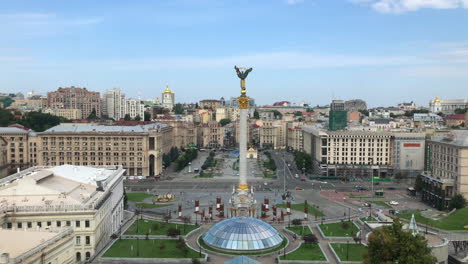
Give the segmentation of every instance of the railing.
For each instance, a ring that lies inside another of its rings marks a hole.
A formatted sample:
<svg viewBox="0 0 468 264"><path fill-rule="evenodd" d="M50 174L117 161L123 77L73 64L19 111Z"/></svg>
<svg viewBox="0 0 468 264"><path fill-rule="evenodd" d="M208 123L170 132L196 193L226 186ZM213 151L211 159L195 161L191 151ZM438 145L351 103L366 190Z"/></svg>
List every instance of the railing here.
<svg viewBox="0 0 468 264"><path fill-rule="evenodd" d="M12 260L12 263L20 263L22 262L33 255L38 253L42 251L45 248L61 240L65 237L72 234L73 233L73 229L72 228L68 228L68 229L49 240L48 240L33 248L27 251L21 255L17 257Z"/></svg>

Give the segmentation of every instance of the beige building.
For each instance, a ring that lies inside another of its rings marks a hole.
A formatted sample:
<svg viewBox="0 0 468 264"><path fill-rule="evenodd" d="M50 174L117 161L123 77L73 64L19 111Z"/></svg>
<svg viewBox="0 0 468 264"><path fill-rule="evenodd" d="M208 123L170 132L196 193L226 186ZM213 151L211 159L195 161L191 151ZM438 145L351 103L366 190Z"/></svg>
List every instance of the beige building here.
<svg viewBox="0 0 468 264"><path fill-rule="evenodd" d="M57 109L47 108L43 110L43 113L47 113L53 115L65 118L71 120L78 120L83 119L83 117L80 109Z"/></svg>
<svg viewBox="0 0 468 264"><path fill-rule="evenodd" d="M0 137L0 178L2 178L8 175L9 166L8 159L8 143L4 138Z"/></svg>
<svg viewBox="0 0 468 264"><path fill-rule="evenodd" d="M24 111L37 111L39 110L47 107L47 98L35 97L33 98L28 98L20 99L16 98L8 108L11 109L16 109Z"/></svg>
<svg viewBox="0 0 468 264"><path fill-rule="evenodd" d="M201 100L199 103L199 107L203 109L212 109L214 110L219 107L222 106L222 102L221 100L207 99L205 100Z"/></svg>
<svg viewBox="0 0 468 264"><path fill-rule="evenodd" d="M198 128L197 136L198 138L197 142L198 146L204 148L204 147L209 148L216 148L220 147L224 145L224 129L218 122L214 121L211 121L206 124L201 124Z"/></svg>
<svg viewBox="0 0 468 264"><path fill-rule="evenodd" d="M229 108L223 107L219 107L215 109L216 120L217 122L221 121L223 119L229 119Z"/></svg>
<svg viewBox="0 0 468 264"><path fill-rule="evenodd" d="M29 137L35 135L35 133L27 130L15 127L0 127L0 136L8 142L7 151L7 163L9 166L9 170L17 168L27 168L31 166L29 155L30 148L28 147L29 143Z"/></svg>
<svg viewBox="0 0 468 264"><path fill-rule="evenodd" d="M423 178L423 183L422 200L434 207L440 209L446 209L452 197L456 194L461 194L468 199L468 131L452 131L442 135L437 135L427 142L428 146L427 153L427 165L426 172L422 174Z"/></svg>
<svg viewBox="0 0 468 264"><path fill-rule="evenodd" d="M47 95L48 105L49 108L58 109L56 108L73 109L80 109L84 118L88 117L94 109L96 112L96 116L99 117L101 116L101 100L99 92L95 92L89 91L85 88L80 88L72 86L73 87L63 88L59 87L57 91L53 92L49 92Z"/></svg>
<svg viewBox="0 0 468 264"><path fill-rule="evenodd" d="M73 229L73 260L79 262L87 260L102 249L110 240L111 235L119 232L123 219L123 179L124 169L120 166L112 166L105 168L96 168L68 165L52 167L33 167L7 177L0 180L0 211L4 213L2 224L3 229L22 232L39 231L63 231ZM60 251L66 250L67 240L60 244L64 249L56 248ZM68 263L64 257L64 262L51 262L54 263ZM25 244L30 242L24 240Z"/></svg>
<svg viewBox="0 0 468 264"><path fill-rule="evenodd" d="M75 259L74 238L73 229L69 228L58 232L34 230L10 230L0 229L0 263L5 264L23 263L34 264L41 264L45 263L52 264L68 264L75 263Z"/></svg>
<svg viewBox="0 0 468 264"><path fill-rule="evenodd" d="M198 109L198 113L199 121L200 123L205 124L213 120L212 115L213 117L213 111L210 109Z"/></svg>
<svg viewBox="0 0 468 264"><path fill-rule="evenodd" d="M99 166L122 165L126 170L126 175L133 176L153 176L161 174L162 170L162 155L169 152L172 145L172 128L163 124L154 123L140 126L110 126L88 125L58 125L38 134L38 165L57 166L67 164L87 166Z"/></svg>
<svg viewBox="0 0 468 264"><path fill-rule="evenodd" d="M158 119L157 122L165 124L172 127L172 146L179 148L184 148L190 146L197 145L197 136L198 130L193 122L188 122L183 120L179 120L169 119L170 120Z"/></svg>
<svg viewBox="0 0 468 264"><path fill-rule="evenodd" d="M392 175L392 149L391 134L384 132L354 131L328 131L322 130L309 126L303 126L304 147L304 151L312 156L314 173L324 176L347 177L370 177L370 175L382 177L386 177Z"/></svg>
<svg viewBox="0 0 468 264"><path fill-rule="evenodd" d="M288 126L287 136L287 147L293 150L302 151L303 149L303 136L302 127L300 126Z"/></svg>

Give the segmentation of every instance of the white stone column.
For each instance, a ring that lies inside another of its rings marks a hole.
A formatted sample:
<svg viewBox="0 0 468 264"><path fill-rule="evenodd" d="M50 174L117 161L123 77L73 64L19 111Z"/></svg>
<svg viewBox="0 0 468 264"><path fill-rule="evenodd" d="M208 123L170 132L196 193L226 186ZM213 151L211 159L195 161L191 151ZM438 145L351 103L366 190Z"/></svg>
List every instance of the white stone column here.
<svg viewBox="0 0 468 264"><path fill-rule="evenodd" d="M239 184L242 185L246 185L247 183L247 162L246 158L247 152L247 119L248 109L240 109L240 129L239 156L239 169L240 179Z"/></svg>

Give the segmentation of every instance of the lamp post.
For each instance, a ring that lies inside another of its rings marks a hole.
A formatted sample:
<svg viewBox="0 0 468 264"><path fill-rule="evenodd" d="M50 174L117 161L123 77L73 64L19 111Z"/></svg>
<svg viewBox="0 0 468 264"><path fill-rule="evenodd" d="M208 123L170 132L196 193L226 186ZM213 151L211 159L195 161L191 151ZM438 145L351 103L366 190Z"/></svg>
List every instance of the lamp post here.
<svg viewBox="0 0 468 264"><path fill-rule="evenodd" d="M347 244L346 257L347 262L349 258L349 241L347 241Z"/></svg>
<svg viewBox="0 0 468 264"><path fill-rule="evenodd" d="M374 178L373 175L373 171L372 166L373 162L373 158L371 158L369 159L370 163L370 168L371 184L371 197L375 196L374 195L373 182L374 181L373 178Z"/></svg>

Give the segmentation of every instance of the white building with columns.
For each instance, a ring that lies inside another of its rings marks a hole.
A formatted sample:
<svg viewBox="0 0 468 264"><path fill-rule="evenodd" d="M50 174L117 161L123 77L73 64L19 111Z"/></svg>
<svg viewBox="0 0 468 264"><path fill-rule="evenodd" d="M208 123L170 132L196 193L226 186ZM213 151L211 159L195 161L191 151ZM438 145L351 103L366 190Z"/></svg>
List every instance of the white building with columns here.
<svg viewBox="0 0 468 264"><path fill-rule="evenodd" d="M74 259L76 263L83 262L89 259L109 242L112 234L118 233L123 220L123 179L124 169L120 166L111 166L103 168L67 165L52 167L33 167L7 177L0 180L0 212L5 212L0 222L3 229L11 230L36 231L73 229Z"/></svg>

